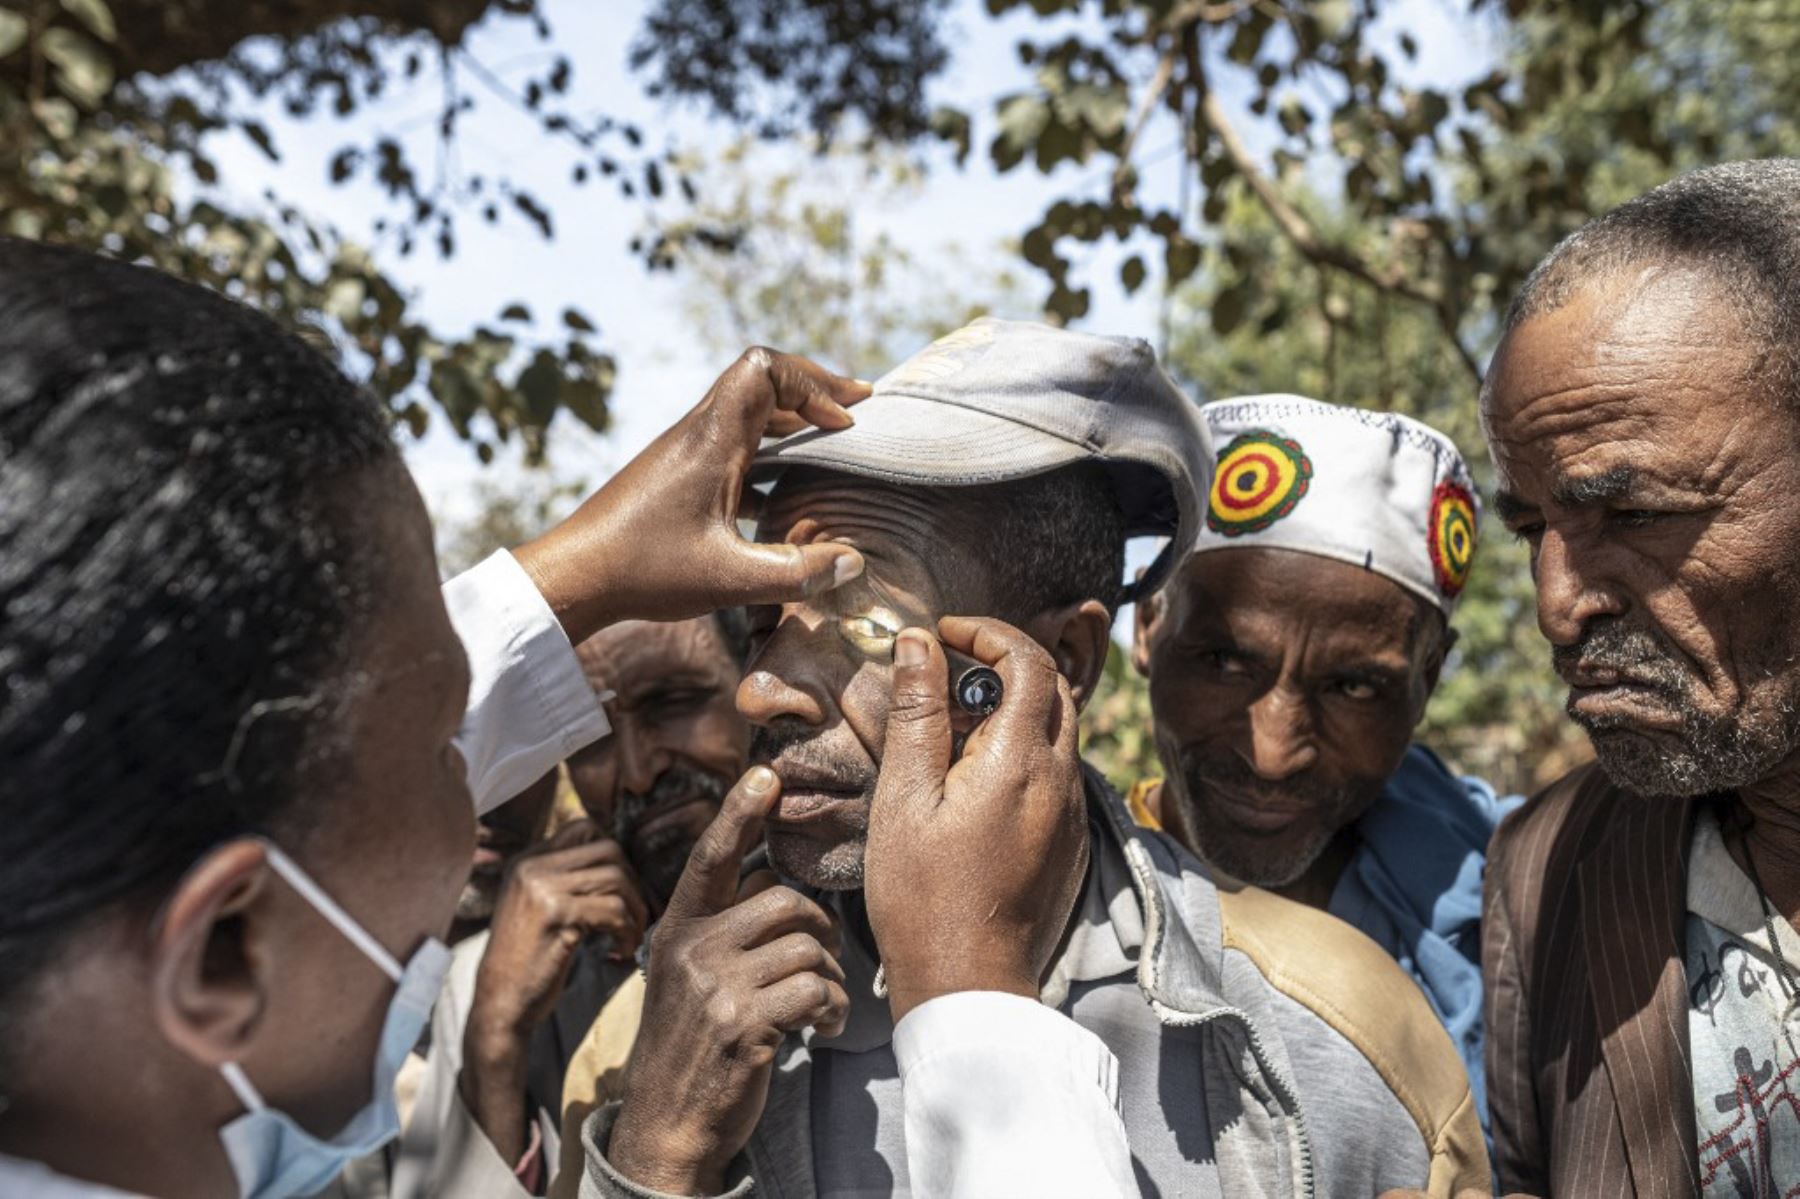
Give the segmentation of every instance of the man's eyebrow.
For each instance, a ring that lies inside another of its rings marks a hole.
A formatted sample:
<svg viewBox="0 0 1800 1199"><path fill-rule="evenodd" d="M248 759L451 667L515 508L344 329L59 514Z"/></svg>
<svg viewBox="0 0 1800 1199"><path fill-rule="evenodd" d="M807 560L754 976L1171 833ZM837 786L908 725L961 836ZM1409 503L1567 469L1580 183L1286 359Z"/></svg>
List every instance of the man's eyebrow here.
<svg viewBox="0 0 1800 1199"><path fill-rule="evenodd" d="M622 697L632 703L657 698L670 694L699 689L718 689L721 680L715 675L691 668L681 667L633 686L622 688Z"/></svg>
<svg viewBox="0 0 1800 1199"><path fill-rule="evenodd" d="M1494 508L1498 516L1504 521L1510 520L1531 514L1537 510L1536 506L1510 491L1502 489L1495 491L1492 498Z"/></svg>
<svg viewBox="0 0 1800 1199"><path fill-rule="evenodd" d="M1571 478L1559 478L1552 487L1551 500L1560 507L1580 507L1613 501L1630 494L1638 483L1638 473L1633 467L1621 466L1600 473ZM1537 505L1510 491L1498 488L1493 495L1493 507L1502 521L1510 521L1534 514L1539 510Z"/></svg>
<svg viewBox="0 0 1800 1199"><path fill-rule="evenodd" d="M1391 685L1403 680L1406 676L1409 664L1402 659L1365 659L1353 660L1341 666L1334 672L1338 677L1359 679L1370 682Z"/></svg>
<svg viewBox="0 0 1800 1199"><path fill-rule="evenodd" d="M1552 488L1552 497L1560 506L1573 507L1601 503L1618 499L1631 493L1636 483L1637 471L1629 466L1620 466L1597 474L1559 479Z"/></svg>

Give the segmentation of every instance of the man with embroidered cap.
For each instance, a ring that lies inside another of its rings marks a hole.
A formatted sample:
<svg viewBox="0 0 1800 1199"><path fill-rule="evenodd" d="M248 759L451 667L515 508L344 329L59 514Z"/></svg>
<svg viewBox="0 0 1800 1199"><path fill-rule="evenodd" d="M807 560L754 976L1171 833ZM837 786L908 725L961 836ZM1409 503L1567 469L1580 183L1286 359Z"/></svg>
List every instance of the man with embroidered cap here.
<svg viewBox="0 0 1800 1199"><path fill-rule="evenodd" d="M1417 981L1463 1057L1482 1111L1481 887L1486 846L1499 819L1516 804L1477 779L1457 777L1412 737L1456 635L1449 622L1473 561L1479 508L1465 462L1450 439L1408 416L1336 406L1295 396L1269 395L1216 401L1200 409L1218 456L1198 543L1160 592L1137 605L1134 662L1149 677L1158 751L1168 778L1139 786L1137 796L1165 829L1222 873L1338 916L1370 936Z"/></svg>
<svg viewBox="0 0 1800 1199"><path fill-rule="evenodd" d="M1253 887L1219 884L1176 842L1132 822L1119 796L1077 756L1077 712L1101 677L1130 534L1170 536L1175 552L1138 586L1152 588L1198 537L1212 454L1192 409L1142 342L984 319L939 341L879 381L843 434L790 438L760 454L754 476L774 481L759 515L758 540L778 544L851 543L865 558L864 578L804 602L752 611L753 652L737 703L755 727L750 757L772 770L764 806L729 805L696 850L650 945L642 1025L618 1100L585 1124L583 1196L993 1194L1375 1194L1392 1187L1487 1190L1490 1174L1465 1072L1419 991L1381 950L1341 922ZM985 720L950 710L946 650L987 662L1004 680L1004 699ZM796 930L826 938L841 930L828 985L800 996L761 985L772 963L809 951ZM943 1068L992 1061L989 1086L945 1088ZM1006 1013L1003 1033L969 1034L969 1005ZM741 859L762 840L775 873L739 877Z"/></svg>

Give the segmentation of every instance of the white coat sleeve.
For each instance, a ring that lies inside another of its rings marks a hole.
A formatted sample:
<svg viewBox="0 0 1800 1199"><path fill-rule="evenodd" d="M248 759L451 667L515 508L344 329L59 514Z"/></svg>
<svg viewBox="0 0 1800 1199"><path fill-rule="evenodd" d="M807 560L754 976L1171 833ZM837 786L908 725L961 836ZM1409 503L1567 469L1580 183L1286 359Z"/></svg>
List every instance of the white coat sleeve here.
<svg viewBox="0 0 1800 1199"><path fill-rule="evenodd" d="M501 551L443 585L443 595L453 625L467 653L471 676L470 700L455 744L463 756L477 812L483 813L519 794L565 758L609 732L609 724L563 629L536 586L510 553Z"/></svg>
<svg viewBox="0 0 1800 1199"><path fill-rule="evenodd" d="M961 992L933 999L906 1014L895 1029L893 1043L903 1087L908 1168L915 1194L962 1197L1014 1194L1083 1197L1138 1194L1117 1097L1117 1059L1099 1038L1059 1012L1028 998L995 992Z"/></svg>

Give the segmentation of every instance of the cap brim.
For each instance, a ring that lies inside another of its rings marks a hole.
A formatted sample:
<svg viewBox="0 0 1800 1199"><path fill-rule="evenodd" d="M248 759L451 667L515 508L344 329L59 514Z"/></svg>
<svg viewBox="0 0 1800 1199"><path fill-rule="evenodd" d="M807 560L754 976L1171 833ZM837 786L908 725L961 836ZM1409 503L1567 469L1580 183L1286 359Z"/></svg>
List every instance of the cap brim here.
<svg viewBox="0 0 1800 1199"><path fill-rule="evenodd" d="M851 409L856 424L846 430L804 430L758 452L748 476L752 482L768 481L795 464L815 466L888 481L926 485L978 485L1028 477L1094 457L1089 448L1053 433L960 406L899 394L876 395Z"/></svg>

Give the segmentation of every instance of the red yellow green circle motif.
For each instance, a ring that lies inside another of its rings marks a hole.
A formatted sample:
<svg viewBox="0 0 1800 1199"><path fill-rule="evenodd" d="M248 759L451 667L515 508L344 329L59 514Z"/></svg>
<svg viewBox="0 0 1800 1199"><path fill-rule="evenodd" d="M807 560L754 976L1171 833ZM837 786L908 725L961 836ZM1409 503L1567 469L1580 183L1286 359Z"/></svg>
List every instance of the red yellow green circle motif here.
<svg viewBox="0 0 1800 1199"><path fill-rule="evenodd" d="M1436 581L1446 598L1455 598L1465 586L1476 545L1476 519L1473 499L1469 490L1453 482L1442 482L1435 489L1428 527L1428 544Z"/></svg>
<svg viewBox="0 0 1800 1199"><path fill-rule="evenodd" d="M1209 498L1206 526L1227 538L1260 531L1289 515L1309 490L1314 468L1298 442L1268 430L1252 429L1236 437L1220 453Z"/></svg>

